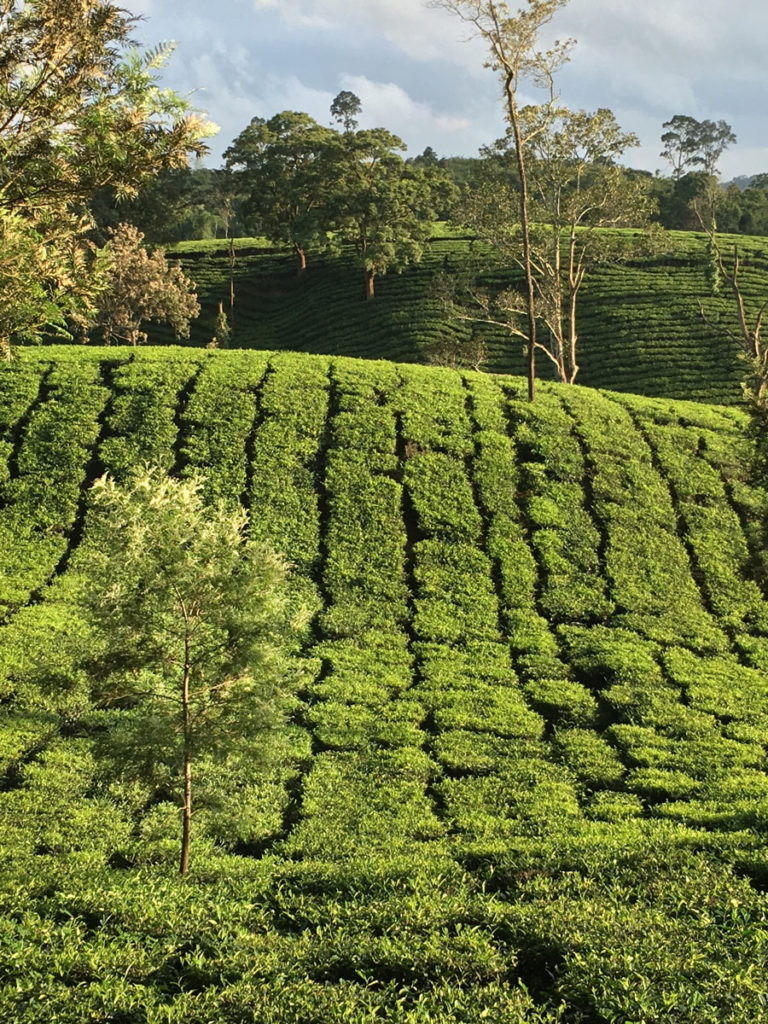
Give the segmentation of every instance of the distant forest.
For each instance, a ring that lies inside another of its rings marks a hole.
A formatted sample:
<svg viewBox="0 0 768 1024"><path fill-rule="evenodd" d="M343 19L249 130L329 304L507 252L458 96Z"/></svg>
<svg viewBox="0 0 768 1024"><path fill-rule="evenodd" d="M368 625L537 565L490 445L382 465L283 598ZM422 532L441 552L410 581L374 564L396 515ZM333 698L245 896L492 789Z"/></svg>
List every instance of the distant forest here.
<svg viewBox="0 0 768 1024"><path fill-rule="evenodd" d="M130 222L141 230L150 245L188 240L261 235L259 220L248 208L248 188L243 176L236 174L226 167L212 168L199 165L194 167L166 171L156 176L135 200L118 203L113 189L103 189L94 198L92 208L100 232L106 236L108 229L122 222ZM717 229L726 234L768 235L768 172L751 176L743 175L723 184L716 174L702 167L703 160L691 169L673 167L670 175L654 174L644 170L624 168L627 178L643 180L658 207L652 219L668 230L700 230L700 225L694 207L695 201L714 187L717 193ZM487 179L488 154L477 156L439 156L431 146L422 153L404 160L408 165L441 171L458 189L438 212L441 219L451 219L457 197L463 190L474 191ZM514 184L515 172L511 167L508 173Z"/></svg>

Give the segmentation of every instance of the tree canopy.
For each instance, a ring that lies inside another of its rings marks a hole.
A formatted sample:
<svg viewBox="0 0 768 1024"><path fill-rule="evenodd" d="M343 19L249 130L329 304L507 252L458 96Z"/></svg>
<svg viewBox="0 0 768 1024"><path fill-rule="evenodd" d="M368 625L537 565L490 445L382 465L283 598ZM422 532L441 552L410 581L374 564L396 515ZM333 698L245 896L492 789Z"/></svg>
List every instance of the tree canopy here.
<svg viewBox="0 0 768 1024"><path fill-rule="evenodd" d="M96 189L110 184L122 197L135 194L140 184L164 168L184 166L190 153L201 155L205 150L203 138L213 130L175 92L159 87L157 76L173 49L164 45L142 53L132 45L131 33L137 19L106 0L4 0L0 4L0 209L6 235L13 234L13 245L22 255L16 267L0 266L0 293L24 287L25 282L43 289L45 299L33 310L0 320L0 348L7 353L13 336L34 338L50 324L62 328L72 303L87 307L89 300L88 277L81 272L92 251L87 238L88 223L83 216ZM45 265L32 282L28 271L37 261L36 246L45 247Z"/></svg>
<svg viewBox="0 0 768 1024"><path fill-rule="evenodd" d="M367 300L375 296L375 277L420 260L425 242L430 235L436 207L455 190L438 167L406 163L400 153L406 148L400 138L382 128L346 133L338 146L331 204L331 226L341 239L353 244L365 276Z"/></svg>
<svg viewBox="0 0 768 1024"><path fill-rule="evenodd" d="M280 722L279 698L290 631L297 624L284 590L287 566L272 550L247 538L247 518L242 509L207 508L202 499L202 481L193 479L181 482L149 468L122 487L106 476L94 484L89 553L79 568L85 582L84 607L99 639L100 661L91 667L93 698L98 707L124 709L103 743L117 750L116 765L122 776L140 778L150 794L172 795L182 810L181 873L188 871L193 805L193 774L197 764L232 760L244 746L250 759L258 761L266 730Z"/></svg>
<svg viewBox="0 0 768 1024"><path fill-rule="evenodd" d="M320 215L329 183L329 151L335 132L321 125L305 113L284 110L266 121L256 116L225 152L226 165L239 176L241 187L247 195L245 211L257 231L274 242L292 245L296 254L299 271L306 269L308 248L323 232L323 219Z"/></svg>
<svg viewBox="0 0 768 1024"><path fill-rule="evenodd" d="M147 338L141 328L146 321L169 323L178 338L189 338L189 324L200 312L194 285L183 273L178 264L167 262L163 249L158 249L151 253L142 245L144 235L131 225L123 224L112 232L112 237L102 253L104 268L104 286L96 301L97 308L96 323L108 345L115 339L134 345Z"/></svg>
<svg viewBox="0 0 768 1024"><path fill-rule="evenodd" d="M660 155L672 165L673 178L678 179L689 170L699 169L709 175L716 175L718 161L726 148L737 141L731 127L723 119L716 122L709 120L699 121L688 115L678 114L662 125L666 130L661 137L664 148Z"/></svg>

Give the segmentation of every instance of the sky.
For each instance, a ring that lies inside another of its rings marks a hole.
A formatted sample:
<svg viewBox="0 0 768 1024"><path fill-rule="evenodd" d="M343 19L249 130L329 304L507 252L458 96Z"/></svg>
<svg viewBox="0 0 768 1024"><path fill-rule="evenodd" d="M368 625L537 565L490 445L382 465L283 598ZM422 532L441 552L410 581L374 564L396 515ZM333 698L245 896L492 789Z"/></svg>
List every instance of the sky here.
<svg viewBox="0 0 768 1024"><path fill-rule="evenodd" d="M325 125L330 123L329 105L340 90L352 90L362 101L361 127L384 127L401 136L413 156L430 146L441 156L476 156L479 148L505 134L500 84L495 74L483 67L486 50L458 18L418 0L194 0L123 0L122 6L143 18L134 35L144 46L174 40L178 46L162 78L166 85L190 97L194 107L205 110L221 131L210 142L209 166L220 166L223 151L255 115L266 118L283 110L303 110ZM720 158L722 179L768 171L768 65L765 61L765 42L768 37L768 4L763 0L572 0L551 22L551 39L576 38L570 61L556 78L562 104L574 109L611 108L623 129L636 133L641 145L625 153L624 164L669 174L660 152L663 123L676 114L729 122L739 141ZM529 102L538 99L532 91L520 98Z"/></svg>

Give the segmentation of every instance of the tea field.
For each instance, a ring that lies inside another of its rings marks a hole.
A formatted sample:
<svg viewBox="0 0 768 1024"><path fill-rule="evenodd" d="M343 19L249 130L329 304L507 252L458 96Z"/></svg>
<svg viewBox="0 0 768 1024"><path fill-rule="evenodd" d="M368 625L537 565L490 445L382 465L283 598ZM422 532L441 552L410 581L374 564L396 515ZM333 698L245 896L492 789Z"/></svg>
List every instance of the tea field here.
<svg viewBox="0 0 768 1024"><path fill-rule="evenodd" d="M235 343L238 347L285 350L424 363L474 339L484 347L488 370L524 374L525 368L519 341L497 328L449 321L432 291L436 274L453 272L479 253L480 244L459 236L446 225L437 225L421 265L377 279L377 301L365 303L361 276L349 254L310 258L308 272L299 280L291 253L271 248L256 238L237 242L235 267ZM668 252L596 268L583 287L578 324L580 336L580 384L625 392L731 404L739 403L744 370L728 337L705 325L698 303L704 299L710 318L719 315L733 327L732 300L725 289L713 299L706 277L706 238L693 232L670 232ZM192 329L192 342L202 347L210 340L219 300L229 303L229 263L225 242L182 242L170 251L198 286L203 313ZM745 257L741 280L745 296L760 305L768 288L768 244L765 238L721 238L724 252L736 241ZM150 341L169 344L174 338L161 326L150 327ZM500 287L520 278L519 270L494 274ZM541 375L552 374L546 358L539 358Z"/></svg>
<svg viewBox="0 0 768 1024"><path fill-rule="evenodd" d="M768 1022L768 616L758 524L767 495L747 483L746 415L738 408L546 384L530 406L523 379L399 363L273 351L49 348L25 351L0 377L0 1021L156 1024L706 1024ZM220 800L195 818L190 876L177 877L178 808L111 781L99 738L115 724L87 706L88 678L69 678L88 633L70 598L89 546L88 487L106 469L121 481L143 461L183 475L202 470L208 499L249 508L251 530L291 558L291 593L313 610L285 720L265 756L235 763L222 779ZM30 684L31 663L47 665L50 689Z"/></svg>

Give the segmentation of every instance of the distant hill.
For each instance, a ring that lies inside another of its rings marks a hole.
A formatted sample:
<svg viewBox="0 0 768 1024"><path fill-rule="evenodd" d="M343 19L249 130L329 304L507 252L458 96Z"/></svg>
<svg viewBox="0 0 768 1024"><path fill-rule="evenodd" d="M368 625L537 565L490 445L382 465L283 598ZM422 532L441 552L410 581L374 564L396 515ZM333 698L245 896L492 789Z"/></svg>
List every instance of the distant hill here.
<svg viewBox="0 0 768 1024"><path fill-rule="evenodd" d="M727 182L723 182L723 187L726 188L731 185L736 185L740 191L744 191L751 186L757 177L757 175L740 175Z"/></svg>
<svg viewBox="0 0 768 1024"><path fill-rule="evenodd" d="M547 384L531 407L522 379L401 364L287 353L68 348L35 349L0 367L0 923L0 1019L28 1024L85 1020L183 1024L336 1024L382 1020L394 1024L606 1024L611 1021L737 1024L762 1020L767 1003L768 605L763 591L759 523L766 497L747 483L746 414L736 409ZM290 591L314 612L273 761L254 760L218 774L218 800L194 816L191 875L176 878L178 808L170 792L151 799L131 777L116 781L113 746L129 706L106 711L89 707L88 635L72 602L89 544L88 487L106 469L120 480L142 462L205 475L206 497L250 508L250 530L287 554L294 566ZM649 268L633 295L652 308L649 282L666 280L661 268ZM340 288L344 265L316 273Z"/></svg>
<svg viewBox="0 0 768 1024"><path fill-rule="evenodd" d="M524 373L520 343L495 328L446 322L443 312L428 290L436 274L462 265L475 243L439 229L419 266L377 280L378 300L366 304L359 275L350 256L312 258L305 277L298 279L290 253L269 248L257 240L242 240L235 246L236 344L242 347L298 350L312 353L426 362L445 344L475 334L486 350L488 370ZM699 299L707 295L705 238L693 232L671 233L672 250L661 256L598 269L584 285L580 310L580 384L620 391L732 404L741 401L739 381L744 372L731 342L705 325L699 311ZM229 302L229 268L224 242L182 243L172 251L198 285L204 313L193 328L192 343L203 346L212 336L218 301ZM768 295L768 238L723 237L724 248L736 242L746 257L742 283L747 296L757 303ZM174 339L160 327L150 331L150 341L168 343ZM733 318L729 297L724 292L718 300L724 318ZM539 357L540 372L545 379L552 374L545 358Z"/></svg>

